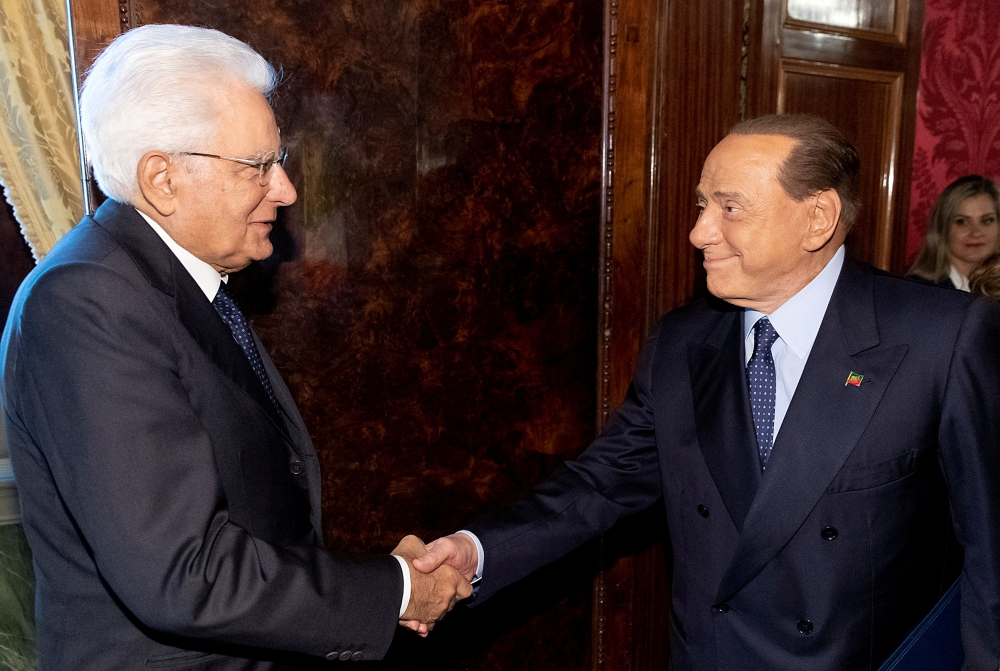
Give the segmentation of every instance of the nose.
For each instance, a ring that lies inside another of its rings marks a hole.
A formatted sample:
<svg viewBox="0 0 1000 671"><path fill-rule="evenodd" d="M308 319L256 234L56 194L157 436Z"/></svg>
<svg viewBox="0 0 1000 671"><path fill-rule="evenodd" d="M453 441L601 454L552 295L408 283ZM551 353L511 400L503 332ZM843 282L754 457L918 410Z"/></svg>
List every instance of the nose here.
<svg viewBox="0 0 1000 671"><path fill-rule="evenodd" d="M705 210L701 211L689 235L689 240L693 246L699 249L704 249L710 245L718 241L718 228L707 207Z"/></svg>
<svg viewBox="0 0 1000 671"><path fill-rule="evenodd" d="M270 182L268 184L268 191L267 198L279 206L288 206L295 202L297 198L297 194L295 189L283 167L276 164L272 171Z"/></svg>

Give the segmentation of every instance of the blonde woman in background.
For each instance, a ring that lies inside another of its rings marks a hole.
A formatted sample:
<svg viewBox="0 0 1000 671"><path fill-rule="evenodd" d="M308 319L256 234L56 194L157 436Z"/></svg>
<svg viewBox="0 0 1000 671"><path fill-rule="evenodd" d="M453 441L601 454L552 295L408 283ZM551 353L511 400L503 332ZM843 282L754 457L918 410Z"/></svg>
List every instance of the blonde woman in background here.
<svg viewBox="0 0 1000 671"><path fill-rule="evenodd" d="M935 204L924 244L909 274L909 278L929 284L970 291L969 277L984 260L1000 250L1000 193L993 180L977 175L969 175L957 179L944 190Z"/></svg>

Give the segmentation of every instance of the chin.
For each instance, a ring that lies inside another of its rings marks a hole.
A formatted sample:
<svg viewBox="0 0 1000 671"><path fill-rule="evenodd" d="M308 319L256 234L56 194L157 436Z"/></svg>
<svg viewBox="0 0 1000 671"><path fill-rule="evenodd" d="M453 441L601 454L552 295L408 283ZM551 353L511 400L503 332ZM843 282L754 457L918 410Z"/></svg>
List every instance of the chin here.
<svg viewBox="0 0 1000 671"><path fill-rule="evenodd" d="M714 296L721 299L726 300L734 295L734 293L731 286L726 282L717 278L714 279L710 274L707 278L707 290Z"/></svg>
<svg viewBox="0 0 1000 671"><path fill-rule="evenodd" d="M261 261L270 257L273 252L273 245L267 238L256 246L253 253L249 255L249 261Z"/></svg>

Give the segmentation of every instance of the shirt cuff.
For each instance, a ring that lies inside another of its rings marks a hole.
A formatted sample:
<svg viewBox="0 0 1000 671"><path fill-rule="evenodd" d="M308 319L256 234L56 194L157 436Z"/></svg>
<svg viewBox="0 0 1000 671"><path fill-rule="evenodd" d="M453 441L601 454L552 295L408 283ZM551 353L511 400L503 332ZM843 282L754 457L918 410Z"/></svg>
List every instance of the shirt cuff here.
<svg viewBox="0 0 1000 671"><path fill-rule="evenodd" d="M403 582L403 591L401 604L399 612L399 618L402 618L408 606L411 594L411 581L408 564L403 557L396 555L391 555L399 561L402 570Z"/></svg>
<svg viewBox="0 0 1000 671"><path fill-rule="evenodd" d="M473 582L477 582L482 579L482 575L484 563L484 552L482 544L476 535L470 531L466 530L461 530L457 532L469 536L473 541L477 549L478 561L477 567Z"/></svg>

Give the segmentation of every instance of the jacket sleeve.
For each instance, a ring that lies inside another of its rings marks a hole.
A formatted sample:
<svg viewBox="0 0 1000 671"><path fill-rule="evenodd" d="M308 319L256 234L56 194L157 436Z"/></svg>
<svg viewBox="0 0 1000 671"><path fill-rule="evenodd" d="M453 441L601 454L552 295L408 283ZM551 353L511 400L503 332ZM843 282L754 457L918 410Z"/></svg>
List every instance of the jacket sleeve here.
<svg viewBox="0 0 1000 671"><path fill-rule="evenodd" d="M952 358L943 404L939 439L941 459L953 507L958 536L964 547L965 559L961 578L961 627L966 670L996 670L1000 664L1000 307L985 299L973 301L965 316Z"/></svg>
<svg viewBox="0 0 1000 671"><path fill-rule="evenodd" d="M639 358L636 372L625 399L612 415L600 436L575 460L566 463L529 495L505 510L485 518L468 528L480 539L484 552L482 580L475 598L478 604L499 590L560 557L613 526L621 517L647 508L659 499L662 492L653 421L652 374L659 333L658 326L648 339Z"/></svg>
<svg viewBox="0 0 1000 671"><path fill-rule="evenodd" d="M163 326L164 307L153 305L162 297L150 286L139 288L103 265L76 263L51 268L36 280L8 337L17 354L7 359L8 408L36 446L35 457L43 460L66 510L108 590L145 627L167 634L318 656L344 648L363 649L367 659L383 656L395 633L403 587L400 566L395 558L334 555L314 546L285 547L263 542L230 519L210 437L199 420L180 370L182 358L173 329Z"/></svg>

